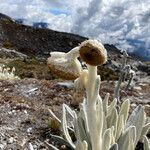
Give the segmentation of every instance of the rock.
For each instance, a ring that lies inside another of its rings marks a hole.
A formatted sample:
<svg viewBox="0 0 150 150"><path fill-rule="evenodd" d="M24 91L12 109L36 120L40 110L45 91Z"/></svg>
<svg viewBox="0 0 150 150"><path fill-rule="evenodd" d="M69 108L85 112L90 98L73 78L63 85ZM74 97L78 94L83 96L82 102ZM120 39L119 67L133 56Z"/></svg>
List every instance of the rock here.
<svg viewBox="0 0 150 150"><path fill-rule="evenodd" d="M30 133L28 134L32 133L33 129L34 128L30 127L27 129L27 133Z"/></svg>
<svg viewBox="0 0 150 150"><path fill-rule="evenodd" d="M6 145L0 144L0 150L3 150L5 146Z"/></svg>
<svg viewBox="0 0 150 150"><path fill-rule="evenodd" d="M2 47L0 47L0 58L4 58L7 59L5 58L15 59L13 58L17 59L15 58L22 60L27 59L28 56L19 52L17 52L17 51L13 49L9 49Z"/></svg>
<svg viewBox="0 0 150 150"><path fill-rule="evenodd" d="M150 105L148 104L145 105L146 108L150 108Z"/></svg>
<svg viewBox="0 0 150 150"><path fill-rule="evenodd" d="M132 102L131 107L136 107L137 106L134 102L133 104Z"/></svg>
<svg viewBox="0 0 150 150"><path fill-rule="evenodd" d="M56 88L58 86L59 87L68 88L69 89L73 89L74 87L74 83L72 82L59 82L56 84Z"/></svg>
<svg viewBox="0 0 150 150"><path fill-rule="evenodd" d="M143 89L139 86L136 86L132 89L140 91L141 90Z"/></svg>
<svg viewBox="0 0 150 150"><path fill-rule="evenodd" d="M8 144L12 144L14 142L14 138L12 137L10 137L7 141Z"/></svg>
<svg viewBox="0 0 150 150"><path fill-rule="evenodd" d="M29 145L29 150L34 150L33 146L30 142Z"/></svg>

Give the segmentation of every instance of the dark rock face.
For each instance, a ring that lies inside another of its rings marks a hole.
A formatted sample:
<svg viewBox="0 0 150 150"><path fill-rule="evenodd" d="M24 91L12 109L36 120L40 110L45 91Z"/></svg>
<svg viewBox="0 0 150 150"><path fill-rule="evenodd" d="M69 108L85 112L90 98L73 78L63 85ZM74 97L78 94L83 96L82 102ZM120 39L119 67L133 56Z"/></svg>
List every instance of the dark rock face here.
<svg viewBox="0 0 150 150"><path fill-rule="evenodd" d="M62 32L52 31L54 30L36 28L28 26L23 25L16 22L10 18L5 15L1 14L0 15L0 42L4 44L2 45L10 45L8 46L14 48L23 53L28 55L28 54L36 56L48 57L49 56L49 52L54 51L59 51L66 52L76 46L87 38L72 34Z"/></svg>

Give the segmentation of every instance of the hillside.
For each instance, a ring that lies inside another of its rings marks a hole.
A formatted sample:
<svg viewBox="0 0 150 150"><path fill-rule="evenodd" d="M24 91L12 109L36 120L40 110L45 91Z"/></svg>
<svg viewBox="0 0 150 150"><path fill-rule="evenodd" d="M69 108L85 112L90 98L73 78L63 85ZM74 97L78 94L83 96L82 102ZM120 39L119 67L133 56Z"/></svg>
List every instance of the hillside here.
<svg viewBox="0 0 150 150"><path fill-rule="evenodd" d="M4 46L8 46L9 48L13 48L25 54L33 55L43 57L48 57L50 51L64 51L64 52L68 51L79 44L79 43L83 41L87 38L72 34L68 33L54 31L52 30L36 28L30 26L26 26L18 23L13 20L7 16L2 14L0 14L0 41Z"/></svg>

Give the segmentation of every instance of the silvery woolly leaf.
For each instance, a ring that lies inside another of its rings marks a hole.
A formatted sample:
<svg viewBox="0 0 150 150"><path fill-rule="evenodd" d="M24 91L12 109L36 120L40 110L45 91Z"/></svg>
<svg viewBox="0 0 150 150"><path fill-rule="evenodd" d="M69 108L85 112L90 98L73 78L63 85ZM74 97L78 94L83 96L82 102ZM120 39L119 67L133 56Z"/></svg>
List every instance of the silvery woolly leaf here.
<svg viewBox="0 0 150 150"><path fill-rule="evenodd" d="M88 129L87 112L86 112L86 102L84 100L83 103L80 105L80 113L78 114L84 121L85 122L86 130L87 132L89 132L89 128ZM84 99L85 100L85 99Z"/></svg>
<svg viewBox="0 0 150 150"><path fill-rule="evenodd" d="M148 133L150 130L150 122L146 124L143 126L143 127L140 139L140 141L143 141L143 136L148 134Z"/></svg>
<svg viewBox="0 0 150 150"><path fill-rule="evenodd" d="M89 133L87 131L85 125L86 127L84 120L79 116L78 116L76 121L75 124L76 122L75 127L75 134L78 135L77 140L78 142L78 140L81 141L87 141L88 145L88 149L90 150L91 148L91 143Z"/></svg>
<svg viewBox="0 0 150 150"><path fill-rule="evenodd" d="M58 121L58 124L59 122L61 127L61 120L53 113L51 109L48 109L49 113L50 113L51 117ZM67 127L70 131L74 132L73 129L68 126Z"/></svg>
<svg viewBox="0 0 150 150"><path fill-rule="evenodd" d="M72 111L70 107L65 104L63 104L63 108L64 106L65 108L72 118L74 118L74 113L73 109Z"/></svg>
<svg viewBox="0 0 150 150"><path fill-rule="evenodd" d="M99 95L100 83L100 76L98 75L96 79L93 93L93 97L91 98L94 100L92 100L94 104L96 104L98 99L98 96L99 98L102 102L100 95Z"/></svg>
<svg viewBox="0 0 150 150"><path fill-rule="evenodd" d="M134 142L132 140L130 141L129 142L130 147L129 150L135 150Z"/></svg>
<svg viewBox="0 0 150 150"><path fill-rule="evenodd" d="M114 144L115 142L115 135L114 137L115 131L114 126L112 126L111 129L111 144Z"/></svg>
<svg viewBox="0 0 150 150"><path fill-rule="evenodd" d="M95 124L99 133L102 134L103 130L104 122L104 114L103 110L102 101L100 98L98 98L97 103L97 111L96 109L97 113L96 115L97 115L96 119L98 119L94 121L97 121L95 123L97 124Z"/></svg>
<svg viewBox="0 0 150 150"><path fill-rule="evenodd" d="M49 112L51 116L55 119L60 123L61 123L61 120L53 113L51 109L48 109Z"/></svg>
<svg viewBox="0 0 150 150"><path fill-rule="evenodd" d="M150 150L150 143L147 137L145 135L144 137L144 150Z"/></svg>
<svg viewBox="0 0 150 150"><path fill-rule="evenodd" d="M81 140L86 140L87 136L86 133L84 120L80 117L78 117L77 120L78 125L79 129L79 133L81 138Z"/></svg>
<svg viewBox="0 0 150 150"><path fill-rule="evenodd" d="M73 143L68 131L67 125L66 114L66 109L63 103L63 107L62 120L62 128L64 135L65 138L72 147L75 148L75 147L74 143Z"/></svg>
<svg viewBox="0 0 150 150"><path fill-rule="evenodd" d="M108 102L110 94L108 92L105 96L104 100L103 101L103 110L105 114L106 117L107 113Z"/></svg>
<svg viewBox="0 0 150 150"><path fill-rule="evenodd" d="M105 150L109 150L109 149L111 145L111 129L109 129L111 128L107 129L104 133L102 141L103 141L102 145L102 149Z"/></svg>
<svg viewBox="0 0 150 150"><path fill-rule="evenodd" d="M129 134L129 140L130 138L129 143L130 147L129 150L135 150L135 143L134 145L136 138L136 130L135 126L133 126L130 131Z"/></svg>
<svg viewBox="0 0 150 150"><path fill-rule="evenodd" d="M118 120L117 127L115 135L116 135L115 140L117 141L121 134L124 128L124 115L122 115L118 117Z"/></svg>
<svg viewBox="0 0 150 150"><path fill-rule="evenodd" d="M134 139L133 140L134 136L130 135L135 132L134 129L135 131L135 127L134 126L130 126L120 137L117 142L118 144L118 149L121 150L133 150L133 141Z"/></svg>
<svg viewBox="0 0 150 150"><path fill-rule="evenodd" d="M77 140L77 141L81 141L80 133L78 123L76 114L75 113L74 122L74 130L75 136Z"/></svg>
<svg viewBox="0 0 150 150"><path fill-rule="evenodd" d="M76 145L76 149L74 150L88 150L88 145L86 141L80 142L82 141L78 141Z"/></svg>
<svg viewBox="0 0 150 150"><path fill-rule="evenodd" d="M103 123L102 136L104 134L105 130L106 130L108 129L107 125L106 116L104 114L103 119Z"/></svg>
<svg viewBox="0 0 150 150"><path fill-rule="evenodd" d="M107 118L107 128L111 128L113 125L116 130L118 119L118 114L116 108L114 108L113 107L112 112L109 116L107 116L106 120Z"/></svg>
<svg viewBox="0 0 150 150"><path fill-rule="evenodd" d="M150 123L150 117L147 117L146 121L145 125L146 124ZM150 130L149 128L148 134L150 134Z"/></svg>
<svg viewBox="0 0 150 150"><path fill-rule="evenodd" d="M142 131L142 129L145 123L146 119L145 112L144 113L144 108L140 105L136 107L133 111L129 118L125 127L125 131L128 127L133 126L137 127L136 128L136 138L135 145L136 145L140 138Z"/></svg>
<svg viewBox="0 0 150 150"><path fill-rule="evenodd" d="M114 99L108 107L107 110L107 115L110 115L114 107L116 107L117 101L117 99Z"/></svg>
<svg viewBox="0 0 150 150"><path fill-rule="evenodd" d="M134 140L131 142L134 143L135 143L136 139L136 127L134 126L133 126L131 131L130 129L130 139Z"/></svg>
<svg viewBox="0 0 150 150"><path fill-rule="evenodd" d="M147 117L146 121L146 125L148 123L150 123L150 117Z"/></svg>
<svg viewBox="0 0 150 150"><path fill-rule="evenodd" d="M130 106L130 99L129 101L128 99L124 101L121 106L120 110L119 115L124 115L124 123L125 125L128 117Z"/></svg>

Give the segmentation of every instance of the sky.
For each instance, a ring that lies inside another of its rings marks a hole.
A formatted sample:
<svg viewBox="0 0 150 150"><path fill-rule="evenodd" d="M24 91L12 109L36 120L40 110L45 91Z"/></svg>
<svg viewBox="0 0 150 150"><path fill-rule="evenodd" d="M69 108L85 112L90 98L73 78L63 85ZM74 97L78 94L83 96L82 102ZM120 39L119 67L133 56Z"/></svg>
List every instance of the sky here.
<svg viewBox="0 0 150 150"><path fill-rule="evenodd" d="M102 41L102 43L107 43L116 45L119 48L123 50L134 51L139 51L141 55L144 55L150 59L150 0L62 0L4 0L0 0L0 12L10 16L17 19L21 18L25 19L25 24L31 25L34 22L45 22L49 24L49 28L54 30L74 33L83 36Z"/></svg>

